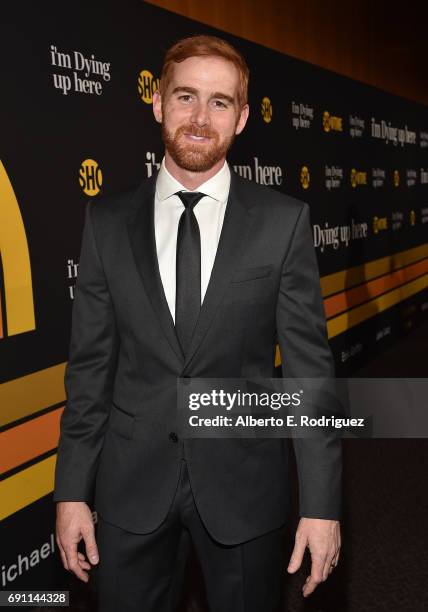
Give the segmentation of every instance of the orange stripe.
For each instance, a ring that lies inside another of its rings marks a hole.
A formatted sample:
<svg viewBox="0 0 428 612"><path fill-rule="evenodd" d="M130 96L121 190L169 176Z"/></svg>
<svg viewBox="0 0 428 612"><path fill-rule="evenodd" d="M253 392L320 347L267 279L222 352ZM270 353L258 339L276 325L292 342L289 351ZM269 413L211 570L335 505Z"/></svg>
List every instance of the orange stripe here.
<svg viewBox="0 0 428 612"><path fill-rule="evenodd" d="M411 280L428 272L428 258L371 281L359 286L340 293L324 300L326 318L330 318L338 313L343 312L399 286Z"/></svg>
<svg viewBox="0 0 428 612"><path fill-rule="evenodd" d="M0 434L0 474L8 471L57 447L59 438L59 428L60 418L64 408L63 406L48 413L5 431Z"/></svg>

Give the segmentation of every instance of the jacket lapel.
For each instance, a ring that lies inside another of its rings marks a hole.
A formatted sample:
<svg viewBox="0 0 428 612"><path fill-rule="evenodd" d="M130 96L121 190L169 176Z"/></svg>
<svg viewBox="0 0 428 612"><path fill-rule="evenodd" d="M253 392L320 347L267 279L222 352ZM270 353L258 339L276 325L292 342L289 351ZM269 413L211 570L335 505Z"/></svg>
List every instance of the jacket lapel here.
<svg viewBox="0 0 428 612"><path fill-rule="evenodd" d="M188 369L211 324L217 310L238 263L240 255L249 237L250 228L253 216L251 209L255 203L244 198L240 188L241 180L232 169L231 174L231 186L220 238L214 263L207 289L189 348L186 355L183 373Z"/></svg>
<svg viewBox="0 0 428 612"><path fill-rule="evenodd" d="M159 269L156 248L154 225L154 205L156 182L156 174L149 179L143 182L136 192L134 198L137 209L128 220L128 231L135 262L148 297L151 303L153 310L172 349L181 362L185 359L175 331L174 322L170 312L164 291Z"/></svg>
<svg viewBox="0 0 428 612"><path fill-rule="evenodd" d="M156 248L154 225L154 205L156 182L156 175L143 182L134 195L136 209L128 220L128 230L134 258L143 284L156 316L171 347L179 359L184 365L182 374L186 373L209 328L235 270L241 253L249 237L254 202L243 197L240 186L241 179L232 170L230 191L216 255L208 286L187 355L184 356L176 333L174 324L165 295L159 269Z"/></svg>

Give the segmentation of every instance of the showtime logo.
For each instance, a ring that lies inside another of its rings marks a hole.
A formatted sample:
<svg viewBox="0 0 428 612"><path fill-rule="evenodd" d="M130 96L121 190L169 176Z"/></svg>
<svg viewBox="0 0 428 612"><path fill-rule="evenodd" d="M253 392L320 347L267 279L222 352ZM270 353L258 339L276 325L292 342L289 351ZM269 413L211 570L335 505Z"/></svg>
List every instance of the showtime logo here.
<svg viewBox="0 0 428 612"><path fill-rule="evenodd" d="M86 159L81 164L79 171L79 184L85 194L92 197L97 195L100 191L102 185L103 179L101 168L95 160L91 159Z"/></svg>
<svg viewBox="0 0 428 612"><path fill-rule="evenodd" d="M137 86L139 95L142 101L147 104L152 104L153 99L153 95L155 91L159 90L160 84L160 79L154 77L152 73L148 70L144 69L139 73L138 78L138 82Z"/></svg>
<svg viewBox="0 0 428 612"><path fill-rule="evenodd" d="M330 115L329 111L324 111L322 120L324 132L336 131L341 132L343 131L343 119L342 117Z"/></svg>
<svg viewBox="0 0 428 612"><path fill-rule="evenodd" d="M373 219L373 230L374 234L378 234L380 232L388 229L388 221L387 217L384 217L380 218L376 216Z"/></svg>
<svg viewBox="0 0 428 612"><path fill-rule="evenodd" d="M358 185L359 186L367 185L367 172L365 171L359 171L352 167L350 177L351 186L355 189Z"/></svg>
<svg viewBox="0 0 428 612"><path fill-rule="evenodd" d="M263 119L265 123L270 123L272 120L273 110L271 101L268 97L264 97L262 100L261 105L261 114Z"/></svg>

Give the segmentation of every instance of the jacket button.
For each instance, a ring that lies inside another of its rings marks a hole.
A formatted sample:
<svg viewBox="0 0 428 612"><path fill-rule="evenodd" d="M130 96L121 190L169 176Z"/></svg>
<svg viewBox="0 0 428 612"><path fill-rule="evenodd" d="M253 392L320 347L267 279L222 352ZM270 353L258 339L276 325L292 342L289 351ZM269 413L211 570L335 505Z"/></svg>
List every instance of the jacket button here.
<svg viewBox="0 0 428 612"><path fill-rule="evenodd" d="M169 438L172 442L177 443L178 441L178 437L176 433L174 432L170 432L169 434Z"/></svg>

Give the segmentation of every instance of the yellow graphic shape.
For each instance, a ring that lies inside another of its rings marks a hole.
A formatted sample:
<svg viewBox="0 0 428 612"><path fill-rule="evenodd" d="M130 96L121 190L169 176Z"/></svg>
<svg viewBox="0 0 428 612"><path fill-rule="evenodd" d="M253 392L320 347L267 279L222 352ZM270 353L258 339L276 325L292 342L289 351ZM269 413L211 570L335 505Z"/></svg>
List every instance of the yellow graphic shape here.
<svg viewBox="0 0 428 612"><path fill-rule="evenodd" d="M261 107L261 112L263 119L266 123L270 123L272 120L273 111L272 104L269 98L265 96L262 100Z"/></svg>
<svg viewBox="0 0 428 612"><path fill-rule="evenodd" d="M66 396L64 385L64 378L66 362L20 377L4 383L0 384L0 427L7 425L36 413L49 407L64 402Z"/></svg>
<svg viewBox="0 0 428 612"><path fill-rule="evenodd" d="M54 487L54 476L56 460L57 455L55 454L35 464L0 482L0 520L4 519L48 494L52 492Z"/></svg>
<svg viewBox="0 0 428 612"><path fill-rule="evenodd" d="M323 128L325 132L329 132L331 128L330 121L330 114L328 111L324 111L323 114L322 122L323 124Z"/></svg>
<svg viewBox="0 0 428 612"><path fill-rule="evenodd" d="M155 79L153 75L150 71L146 70L142 70L138 76L138 92L143 102L147 104L151 104L153 100L153 93L159 89L159 79Z"/></svg>
<svg viewBox="0 0 428 612"><path fill-rule="evenodd" d="M428 257L428 243L374 260L321 277L321 283L322 293L324 298L339 292L387 274Z"/></svg>
<svg viewBox="0 0 428 612"><path fill-rule="evenodd" d="M7 335L11 336L35 330L35 319L30 259L26 233L18 202L9 178L3 165L0 160L0 253L3 269L7 323ZM6 334L0 327L0 337Z"/></svg>
<svg viewBox="0 0 428 612"><path fill-rule="evenodd" d="M85 194L92 197L98 194L102 185L103 178L101 169L96 161L92 159L87 159L83 161L79 170L79 183Z"/></svg>
<svg viewBox="0 0 428 612"><path fill-rule="evenodd" d="M302 166L300 173L300 181L303 188L303 189L307 189L309 187L310 181L310 175L309 168L306 166Z"/></svg>
<svg viewBox="0 0 428 612"><path fill-rule="evenodd" d="M377 298L350 310L334 318L327 321L327 327L329 340L334 337L370 318L413 296L417 293L424 290L428 287L428 273L423 276L403 285Z"/></svg>

